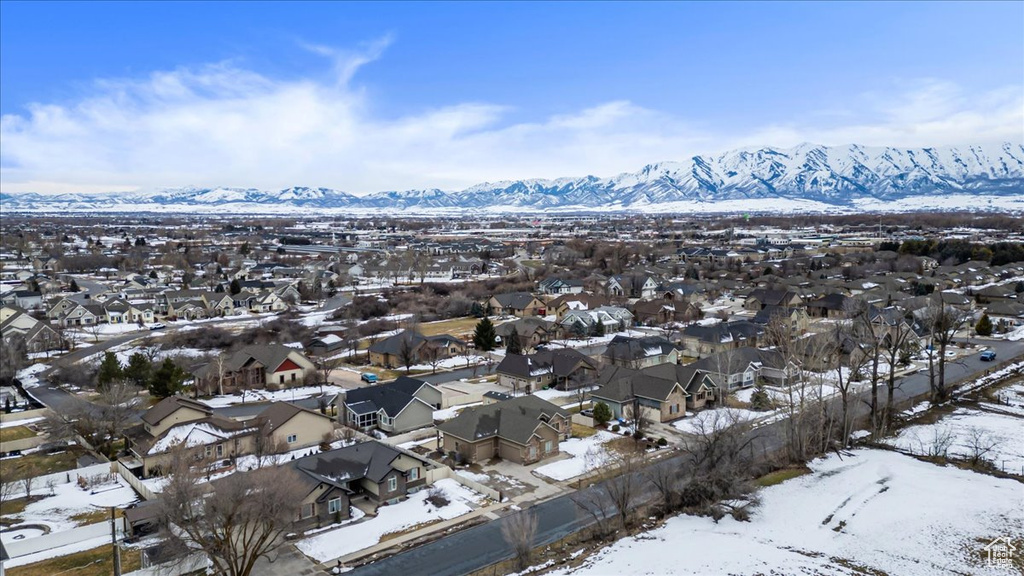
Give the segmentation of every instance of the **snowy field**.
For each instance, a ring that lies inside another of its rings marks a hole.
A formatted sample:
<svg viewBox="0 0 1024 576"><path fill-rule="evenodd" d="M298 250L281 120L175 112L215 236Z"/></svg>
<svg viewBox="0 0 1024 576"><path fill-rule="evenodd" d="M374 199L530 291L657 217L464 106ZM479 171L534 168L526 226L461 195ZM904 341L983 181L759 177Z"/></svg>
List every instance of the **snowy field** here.
<svg viewBox="0 0 1024 576"><path fill-rule="evenodd" d="M96 512L110 506L124 507L138 500L136 492L116 475L110 475L110 464L103 463L87 467L38 477L34 482L32 488L33 497L43 496L39 500L29 503L22 512L8 515L9 517L21 519L23 524L39 524L49 526L51 533L71 529L79 524L72 516ZM98 481L89 489L82 489L77 482L79 476ZM19 498L24 496L23 485L18 482L13 484L11 498Z"/></svg>
<svg viewBox="0 0 1024 576"><path fill-rule="evenodd" d="M894 452L862 449L840 459L834 455L810 463L813 473L761 490L762 504L750 522L737 522L728 516L717 523L706 517L680 516L668 520L663 527L620 541L598 552L578 568L560 571L553 574L629 576L655 574L722 576L744 574L803 575L847 575L872 573L877 569L894 576L932 576L938 574L1009 574L988 568L981 556L981 546L997 537L1024 534L1024 492L1021 483L948 467L939 467Z"/></svg>
<svg viewBox="0 0 1024 576"><path fill-rule="evenodd" d="M770 416L775 412L760 412L739 408L724 407L726 408L708 409L698 412L692 416L672 422L672 426L683 433L695 435L702 431L709 431L721 429L736 424Z"/></svg>
<svg viewBox="0 0 1024 576"><path fill-rule="evenodd" d="M891 445L918 455L932 455L944 451L950 457L965 458L973 455L972 445L993 446L992 452L982 457L999 468L1011 473L1024 474L1024 417L1020 417L966 408L957 408L953 413L940 419L935 423L910 426L901 430L897 436L886 441Z"/></svg>
<svg viewBox="0 0 1024 576"><path fill-rule="evenodd" d="M561 460L536 468L534 473L559 481L566 480L577 477L601 466L607 461L608 456L605 444L610 441L622 436L606 431L600 431L588 438L573 438L559 443L560 452L571 455L571 458Z"/></svg>
<svg viewBox="0 0 1024 576"><path fill-rule="evenodd" d="M450 502L442 508L437 508L426 501L428 490L422 490L413 494L405 501L398 504L379 507L377 517L360 522L321 532L311 537L298 541L295 546L303 553L319 562L324 562L350 554L377 544L385 534L400 531L427 522L452 519L471 512L484 498L451 479L441 479L433 485L442 489Z"/></svg>

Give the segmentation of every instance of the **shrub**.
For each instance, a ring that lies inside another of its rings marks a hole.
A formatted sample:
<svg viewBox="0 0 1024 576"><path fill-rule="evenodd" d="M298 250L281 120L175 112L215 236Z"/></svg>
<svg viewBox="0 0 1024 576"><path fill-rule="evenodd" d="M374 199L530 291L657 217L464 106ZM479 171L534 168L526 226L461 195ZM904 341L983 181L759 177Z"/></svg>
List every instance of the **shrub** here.
<svg viewBox="0 0 1024 576"><path fill-rule="evenodd" d="M429 488L427 499L425 500L436 508L441 508L448 505L450 502L444 490L437 486Z"/></svg>
<svg viewBox="0 0 1024 576"><path fill-rule="evenodd" d="M659 447L663 447L667 446L668 442L667 441L664 437L657 439L657 444Z"/></svg>
<svg viewBox="0 0 1024 576"><path fill-rule="evenodd" d="M598 402L593 409L593 419L597 425L604 425L611 420L613 415L609 406L603 402Z"/></svg>
<svg viewBox="0 0 1024 576"><path fill-rule="evenodd" d="M621 428L619 424L616 424L612 426L612 431L615 432L619 432Z"/></svg>

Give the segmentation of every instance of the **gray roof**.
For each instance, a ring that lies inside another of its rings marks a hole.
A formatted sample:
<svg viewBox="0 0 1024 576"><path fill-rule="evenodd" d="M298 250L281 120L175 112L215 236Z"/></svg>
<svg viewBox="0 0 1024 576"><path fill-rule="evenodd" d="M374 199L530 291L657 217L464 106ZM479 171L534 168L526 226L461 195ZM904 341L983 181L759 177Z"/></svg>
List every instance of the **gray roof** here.
<svg viewBox="0 0 1024 576"><path fill-rule="evenodd" d="M532 303L536 299L531 293L525 292L515 292L511 293L496 294L492 297L503 307L517 309L524 309Z"/></svg>
<svg viewBox="0 0 1024 576"><path fill-rule="evenodd" d="M298 470L319 479L333 484L353 482L365 478L375 483L380 483L392 470L392 462L404 453L381 442L369 441L350 446L315 454L295 460L292 465Z"/></svg>
<svg viewBox="0 0 1024 576"><path fill-rule="evenodd" d="M203 414L212 415L212 409L202 403L180 396L170 396L165 398L144 413L140 418L145 422L151 425L157 425L165 418L180 408L190 408L205 413Z"/></svg>
<svg viewBox="0 0 1024 576"><path fill-rule="evenodd" d="M366 414L382 410L390 417L395 417L411 403L417 400L415 394L424 386L431 386L428 382L406 376L402 376L394 381L347 391L345 401L346 407L357 414Z"/></svg>
<svg viewBox="0 0 1024 576"><path fill-rule="evenodd" d="M650 336L637 338L617 335L610 342L603 355L608 358L630 360L637 360L656 355L667 355L678 348L663 336Z"/></svg>
<svg viewBox="0 0 1024 576"><path fill-rule="evenodd" d="M532 395L528 395L495 403L490 405L467 408L455 418L437 426L438 431L472 442L487 438L498 437L523 445L527 444L538 426L545 425L546 420L557 414L569 419L569 413L556 405Z"/></svg>
<svg viewBox="0 0 1024 576"><path fill-rule="evenodd" d="M507 374L518 377L529 377L538 370L549 371L558 377L567 377L574 373L582 363L589 368L596 369L596 365L592 359L574 349L567 348L540 351L529 355L507 354L498 365L496 369L497 373Z"/></svg>
<svg viewBox="0 0 1024 576"><path fill-rule="evenodd" d="M660 401L665 400L676 385L675 380L620 366L612 366L602 372L598 380L602 386L591 394L593 398L606 399L618 403L629 401L635 396Z"/></svg>

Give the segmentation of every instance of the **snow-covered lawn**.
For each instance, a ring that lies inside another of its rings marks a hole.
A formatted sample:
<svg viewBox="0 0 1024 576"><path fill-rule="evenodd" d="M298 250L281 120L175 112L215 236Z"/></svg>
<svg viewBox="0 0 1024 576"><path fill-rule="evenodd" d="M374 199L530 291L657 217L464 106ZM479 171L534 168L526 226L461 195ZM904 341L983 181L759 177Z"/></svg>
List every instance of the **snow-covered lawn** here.
<svg viewBox="0 0 1024 576"><path fill-rule="evenodd" d="M739 423L745 422L772 415L772 412L759 412L740 408L725 407L721 408L703 410L691 416L673 422L671 426L687 434L697 434L701 431L708 431L722 429Z"/></svg>
<svg viewBox="0 0 1024 576"><path fill-rule="evenodd" d="M957 408L954 412L934 423L910 426L901 430L895 438L889 439L885 442L917 455L942 455L935 453L947 450L948 456L961 458L973 456L975 438L980 438L979 446L995 445L991 452L982 457L999 468L1005 467L1006 471L1021 474L1024 467L1024 418L965 408Z"/></svg>
<svg viewBox="0 0 1024 576"><path fill-rule="evenodd" d="M48 365L44 363L37 363L20 370L16 373L16 377L26 389L35 387L40 384L38 377L39 373L47 369Z"/></svg>
<svg viewBox="0 0 1024 576"><path fill-rule="evenodd" d="M562 460L536 468L534 473L559 481L567 480L579 476L604 464L608 458L605 443L622 436L606 431L600 431L588 438L573 438L559 443L559 450L572 456L571 458Z"/></svg>
<svg viewBox="0 0 1024 576"><path fill-rule="evenodd" d="M981 547L996 537L1024 534L1024 496L1020 483L949 467L938 467L894 452L862 449L842 458L832 456L810 463L813 473L761 490L762 504L750 522L737 522L728 516L717 523L706 517L681 516L669 519L663 527L616 542L588 559L579 568L557 571L552 574L600 575L611 574L622 576L656 574L695 575L771 574L834 575L865 574L877 570L893 575L978 574L994 573L984 563Z"/></svg>
<svg viewBox="0 0 1024 576"><path fill-rule="evenodd" d="M264 390L250 390L245 392L244 399L246 403L273 401L293 401L310 397L321 396L321 386L305 386L274 391ZM224 407L244 402L241 394L218 396L199 400L212 408ZM342 392L344 388L333 385L324 385L322 389L324 394L329 396Z"/></svg>
<svg viewBox="0 0 1024 576"><path fill-rule="evenodd" d="M429 490L425 489L413 494L405 501L398 504L380 507L376 517L323 532L297 542L296 546L300 551L319 562L324 562L341 557L377 544L385 534L400 531L423 523L451 519L467 514L480 504L483 497L451 479L443 479L434 483L435 487L442 489L449 500L449 504L438 509L426 501Z"/></svg>
<svg viewBox="0 0 1024 576"><path fill-rule="evenodd" d="M110 506L124 507L138 500L137 494L118 475L107 476L110 472L110 464L104 463L87 467L38 477L34 482L32 488L33 497L44 496L39 500L29 503L22 512L6 516L21 519L23 524L40 524L50 526L51 533L73 528L79 524L71 517L77 514L94 513ZM81 489L77 483L79 475L88 479L100 479L101 475L103 479L89 489ZM19 482L14 484L12 498L24 497L23 485ZM50 496L51 485L54 492Z"/></svg>
<svg viewBox="0 0 1024 576"><path fill-rule="evenodd" d="M578 403L576 390L568 391L564 391L552 388L539 390L532 393L533 395L550 402L557 404L570 401ZM584 394L598 389L600 386L592 386L583 389ZM555 401L560 398L563 402Z"/></svg>

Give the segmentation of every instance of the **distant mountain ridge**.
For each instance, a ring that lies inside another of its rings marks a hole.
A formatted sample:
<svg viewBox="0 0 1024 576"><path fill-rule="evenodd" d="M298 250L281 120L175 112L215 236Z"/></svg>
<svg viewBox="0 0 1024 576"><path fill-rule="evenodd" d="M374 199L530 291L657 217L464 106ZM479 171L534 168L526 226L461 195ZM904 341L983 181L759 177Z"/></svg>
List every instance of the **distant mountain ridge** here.
<svg viewBox="0 0 1024 576"><path fill-rule="evenodd" d="M909 149L852 145L831 147L806 144L787 149L767 147L738 149L718 155L697 155L685 161L650 164L638 171L607 178L594 177L522 180L479 184L460 191L448 192L437 189L381 192L360 196L325 188L294 187L272 192L256 189L187 187L150 192L48 195L25 193L0 195L5 210L24 212L200 211L233 213L282 211L292 213L314 208L323 210L456 212L463 210L505 212L533 209L539 211L663 211L675 209L727 207L726 211L744 210L783 211L788 207L848 209L901 204L955 208L977 208L970 199L999 197L1024 206L1024 144L1009 144Z"/></svg>

